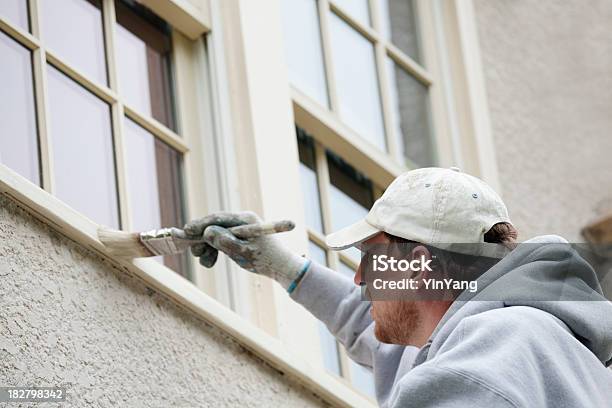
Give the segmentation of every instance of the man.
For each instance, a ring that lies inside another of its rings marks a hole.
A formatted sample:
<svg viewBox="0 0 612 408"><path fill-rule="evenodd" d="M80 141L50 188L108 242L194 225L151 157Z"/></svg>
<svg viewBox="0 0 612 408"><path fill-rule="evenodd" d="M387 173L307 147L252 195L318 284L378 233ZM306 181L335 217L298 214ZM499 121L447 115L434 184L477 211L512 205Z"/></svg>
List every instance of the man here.
<svg viewBox="0 0 612 408"><path fill-rule="evenodd" d="M341 275L286 250L276 236L267 236L248 241L239 240L226 229L232 226L261 221L254 213L220 213L191 222L184 227L191 236L204 236L209 244L192 247L192 251L204 266L212 267L220 249L247 270L273 278L286 288L290 296L323 322L345 347L353 360L373 370L378 403L386 407L612 407L612 371L606 368L612 361L612 305L603 296L592 268L560 237L544 236L518 245L475 280L481 285L476 293L461 292L458 296L425 299L415 298L363 301L360 286L366 266L371 264L366 252L353 283ZM464 245L480 250L490 243L511 246L516 236L505 206L497 194L485 183L456 169L425 168L408 172L395 179L363 220L327 237L327 246L338 250L357 245L360 249L390 247L395 243L409 243L407 259L421 259L423 264L439 261L433 253L440 250L449 254ZM423 268L414 275L415 293L424 293L424 282L433 276L433 269ZM365 278L369 291L374 290L369 279ZM451 273L450 268L442 268L442 273Z"/></svg>

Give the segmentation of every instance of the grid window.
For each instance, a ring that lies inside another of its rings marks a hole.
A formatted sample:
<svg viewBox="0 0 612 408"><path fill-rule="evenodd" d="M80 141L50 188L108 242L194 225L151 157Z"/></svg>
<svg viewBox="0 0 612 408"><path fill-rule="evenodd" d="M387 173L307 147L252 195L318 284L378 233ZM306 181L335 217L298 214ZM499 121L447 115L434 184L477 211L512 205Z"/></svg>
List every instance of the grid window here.
<svg viewBox="0 0 612 408"><path fill-rule="evenodd" d="M327 252L324 248L324 235L354 222L365 216L373 202L373 187L372 182L331 151L327 150L299 127L297 127L301 169L308 168L308 176L304 177L302 172L302 186L306 202L305 207L309 238L309 256L316 262L329 266L352 281L361 255L356 248L339 252L333 251ZM349 360L345 351L338 343L323 323L319 323L319 335L323 357L323 365L329 372L347 378L357 390L373 397L374 384L371 372ZM322 229L314 229L311 220L315 213ZM305 179L311 181L305 184ZM307 196L316 198L311 200ZM327 197L326 201L320 198Z"/></svg>
<svg viewBox="0 0 612 408"><path fill-rule="evenodd" d="M317 0L283 0L282 4L284 31L284 42L290 82L324 107L329 107L326 80L317 4Z"/></svg>
<svg viewBox="0 0 612 408"><path fill-rule="evenodd" d="M284 8L292 10L284 13L285 47L290 73L295 71L324 78L325 72L327 81L319 81L318 89L324 89L327 83L327 94L332 117L348 126L351 132L337 126L335 136L356 143L355 135L368 142L398 164L411 167L435 165L436 158L432 124L430 118L430 90L433 83L432 75L425 64L425 54L422 48L418 0L301 0L311 9L310 13L288 8L295 3L290 0L284 0ZM305 94L320 101L322 97L314 98L312 81L304 81L291 74L291 84ZM313 108L297 94L294 98L300 107L306 110L306 114L321 120L320 112ZM316 52L303 52L305 45L316 48ZM301 27L309 21L309 30Z"/></svg>
<svg viewBox="0 0 612 408"><path fill-rule="evenodd" d="M101 0L55 0L53 1L40 1L41 11L42 40L52 51L57 52L59 57L91 79L105 85L107 81Z"/></svg>
<svg viewBox="0 0 612 408"><path fill-rule="evenodd" d="M36 129L31 52L6 35L0 32L0 88L3 94L0 100L0 135L4 135L0 140L0 162L12 168L35 184L40 184L37 136Z"/></svg>
<svg viewBox="0 0 612 408"><path fill-rule="evenodd" d="M24 30L25 31L29 31L29 23L27 6L27 0L0 0L0 17L5 19Z"/></svg>
<svg viewBox="0 0 612 408"><path fill-rule="evenodd" d="M178 128L175 119L171 62L173 58L171 28L144 6L132 1L72 0L44 1L33 2L0 1L0 14L10 29L0 33L0 87L11 96L0 101L0 161L54 195L93 221L111 227L137 231L185 224L182 179L183 154L189 151L189 145L173 130ZM163 258L164 264L185 276L189 276L187 255ZM40 30L25 34L29 17Z"/></svg>

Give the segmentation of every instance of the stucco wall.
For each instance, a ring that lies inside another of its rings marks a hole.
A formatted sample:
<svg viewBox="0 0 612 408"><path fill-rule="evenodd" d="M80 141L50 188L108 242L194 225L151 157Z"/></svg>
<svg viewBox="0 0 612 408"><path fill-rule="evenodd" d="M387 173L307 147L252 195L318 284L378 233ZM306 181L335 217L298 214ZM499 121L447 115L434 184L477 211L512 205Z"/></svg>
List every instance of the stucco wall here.
<svg viewBox="0 0 612 408"><path fill-rule="evenodd" d="M325 406L324 402L310 392L268 365L218 330L144 285L140 280L117 269L103 259L62 236L36 220L5 197L0 195L0 385L66 386L70 406L177 407L212 406L216 407L233 406L263 407L282 406Z"/></svg>
<svg viewBox="0 0 612 408"><path fill-rule="evenodd" d="M520 238L525 239L537 234L557 233L571 240L581 240L580 228L599 215L612 211L612 29L612 2L605 0L584 1L580 0L557 1L549 0L475 0L475 9L494 138L503 196L509 208L511 217L520 230Z"/></svg>

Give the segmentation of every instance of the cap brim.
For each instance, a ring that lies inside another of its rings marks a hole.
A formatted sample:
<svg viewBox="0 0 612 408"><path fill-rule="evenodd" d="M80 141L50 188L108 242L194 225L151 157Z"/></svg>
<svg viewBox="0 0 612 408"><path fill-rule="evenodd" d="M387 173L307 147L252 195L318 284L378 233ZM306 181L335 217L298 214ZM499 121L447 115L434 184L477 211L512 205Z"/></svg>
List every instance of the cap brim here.
<svg viewBox="0 0 612 408"><path fill-rule="evenodd" d="M364 220L358 222L326 236L326 244L330 249L337 250L345 249L353 246L375 235L381 231Z"/></svg>

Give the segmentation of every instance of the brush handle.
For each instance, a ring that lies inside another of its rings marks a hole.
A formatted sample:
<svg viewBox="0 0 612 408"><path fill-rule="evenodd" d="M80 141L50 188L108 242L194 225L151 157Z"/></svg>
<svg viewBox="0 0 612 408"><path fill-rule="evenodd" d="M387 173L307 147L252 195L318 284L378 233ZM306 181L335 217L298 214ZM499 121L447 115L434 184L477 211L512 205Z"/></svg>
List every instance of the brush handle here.
<svg viewBox="0 0 612 408"><path fill-rule="evenodd" d="M152 255L169 255L179 253L184 251L193 245L206 242L203 238L194 239L189 237L181 228L164 228L141 233L140 236L140 242L150 251ZM253 239L265 235L288 231L292 230L295 226L294 222L287 220L257 224L247 224L229 228L229 231L233 233L238 239Z"/></svg>
<svg viewBox="0 0 612 408"><path fill-rule="evenodd" d="M289 220L280 221L256 224L248 224L236 226L227 229L239 239L253 239L265 235L289 231L295 228L294 222ZM172 228L172 236L186 242L188 241L190 245L205 242L204 239L193 239L188 237L182 229Z"/></svg>

